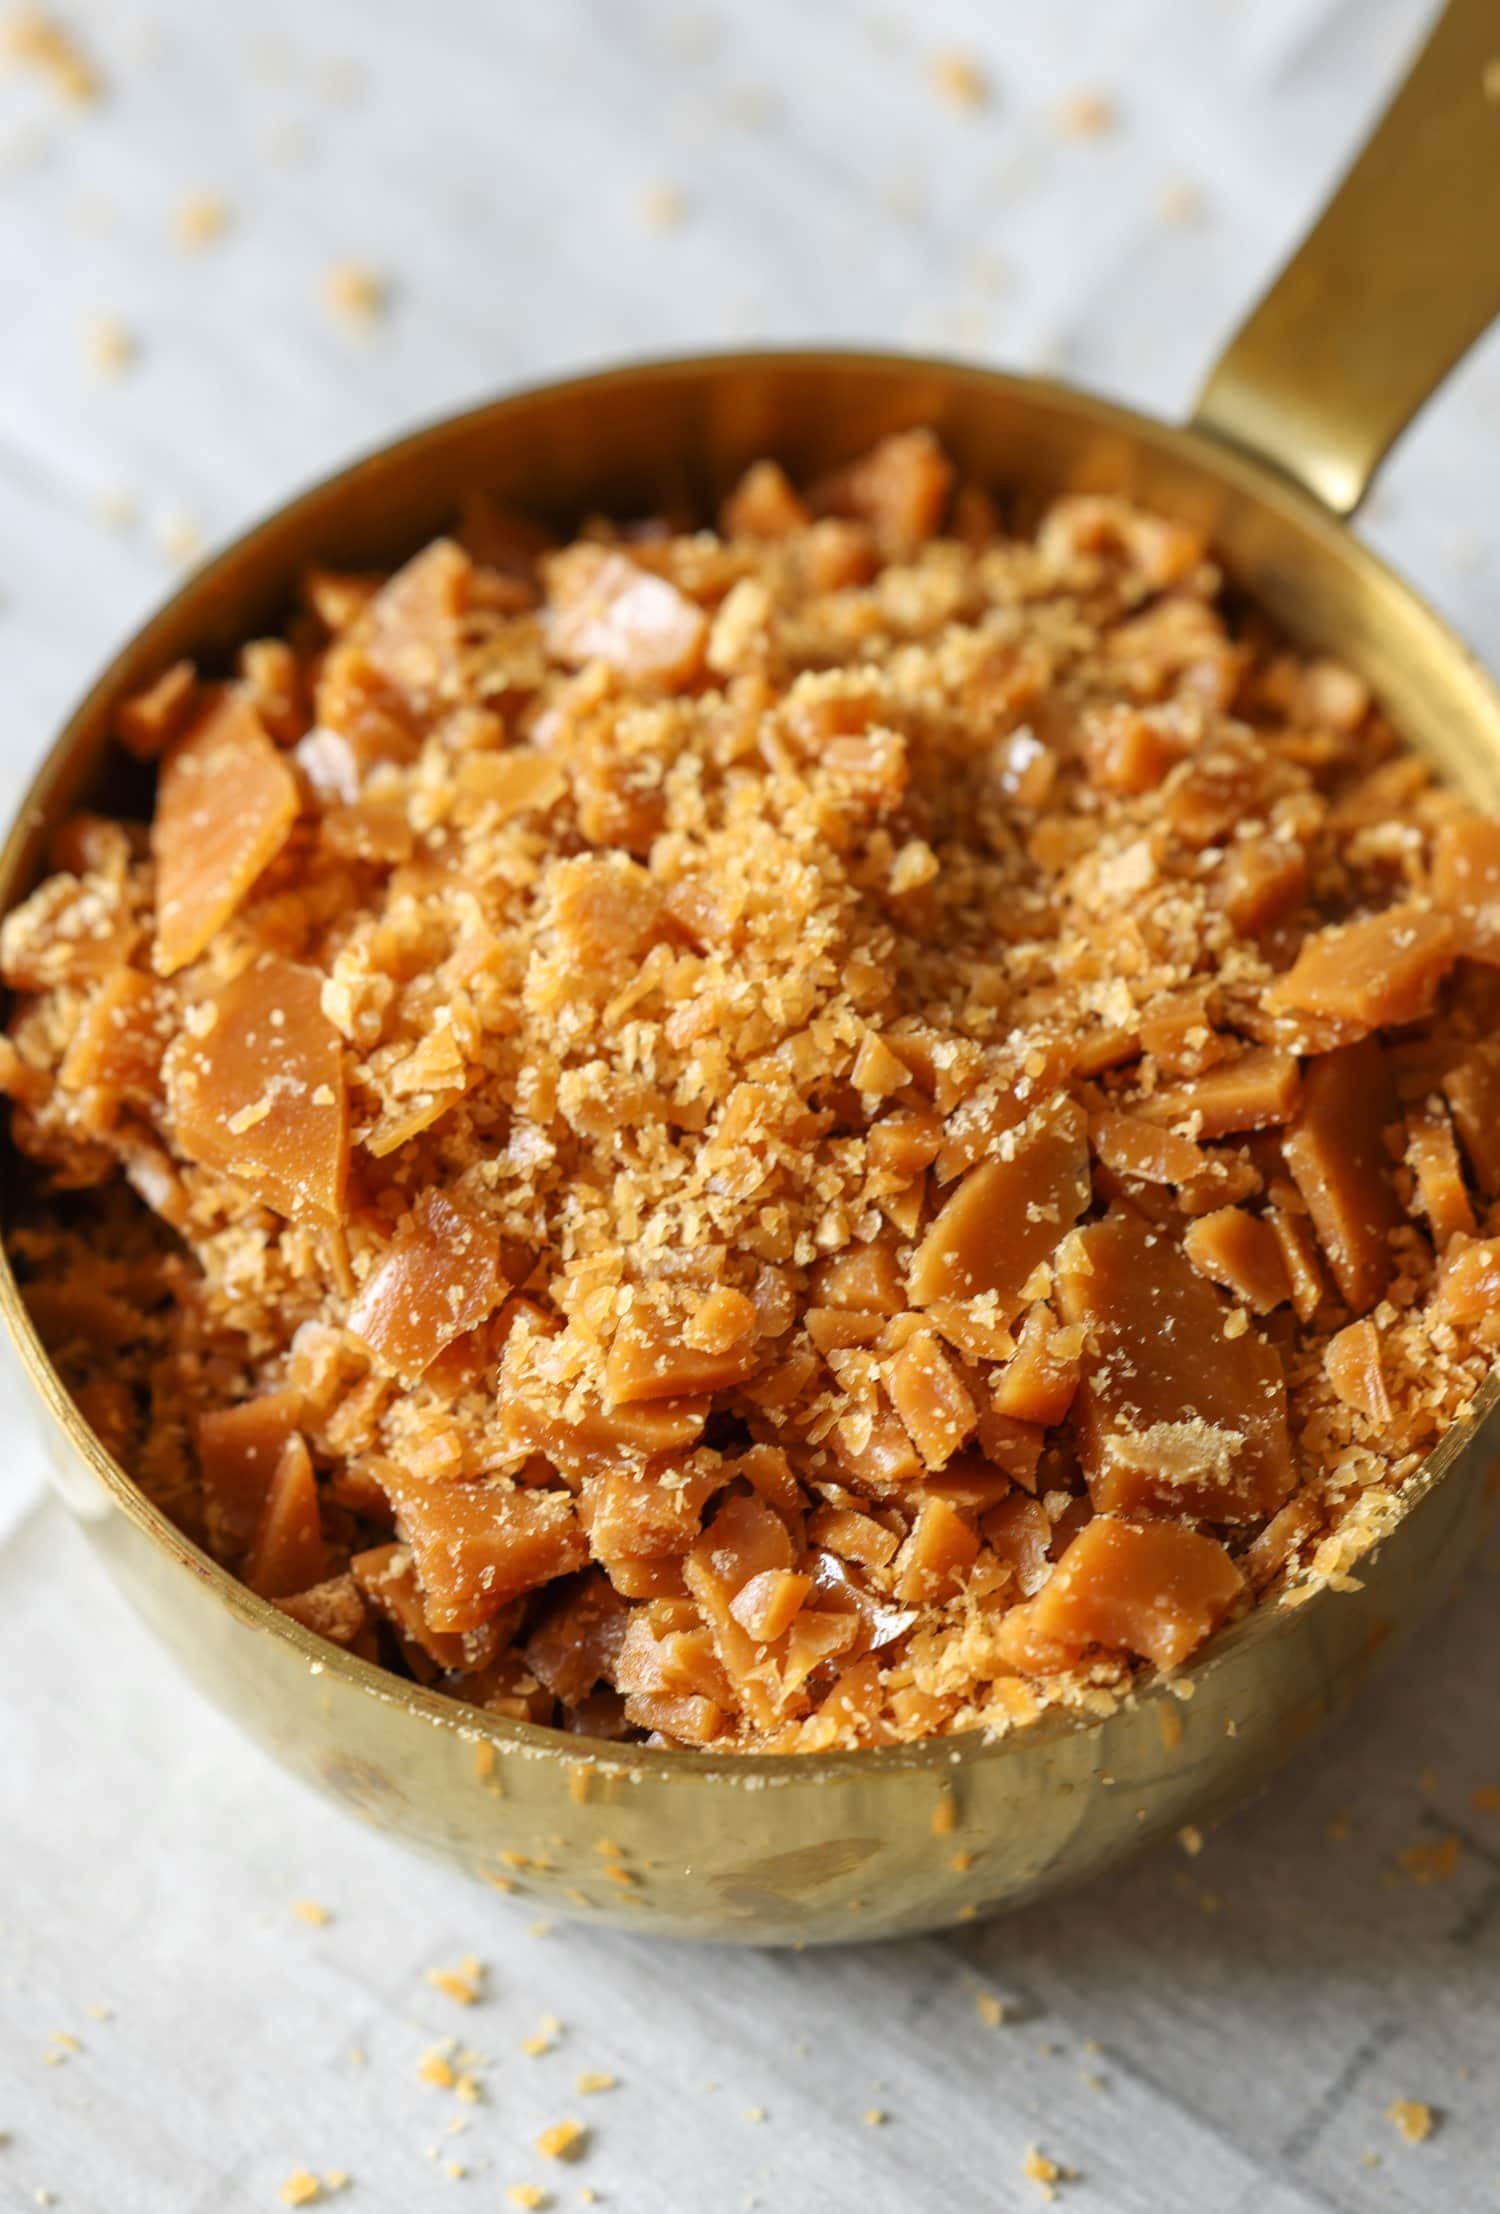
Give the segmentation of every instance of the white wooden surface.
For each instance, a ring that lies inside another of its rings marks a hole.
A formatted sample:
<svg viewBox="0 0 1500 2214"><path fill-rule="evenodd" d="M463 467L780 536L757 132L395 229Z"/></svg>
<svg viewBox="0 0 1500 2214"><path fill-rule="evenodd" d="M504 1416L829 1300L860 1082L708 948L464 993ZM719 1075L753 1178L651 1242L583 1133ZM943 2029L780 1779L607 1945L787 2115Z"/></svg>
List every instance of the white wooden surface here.
<svg viewBox="0 0 1500 2214"><path fill-rule="evenodd" d="M1061 2194L1081 2214L1345 2214L1500 2205L1500 1822L1470 1798L1500 1780L1498 1587L1481 1566L1466 1596L1337 1741L1196 1860L1162 1855L1070 1905L943 1941L804 1958L704 1955L556 1930L405 1858L282 1780L178 1685L47 1502L20 1392L7 1369L0 1410L0 2206L227 2214L271 2206L293 2168L346 2169L352 2209L502 2208L506 2183L534 2180L571 2207L585 2184L621 2214L860 2207L881 2214L1042 2204L1021 2163L1031 2142L1080 2172ZM106 80L99 106L69 110L25 73L0 78L0 778L6 806L91 671L167 586L187 525L219 541L290 489L395 429L512 383L625 355L750 339L896 342L1051 370L1172 414L1338 170L1428 12L1423 0L766 0L733 8L667 0L325 0L325 6L78 0L65 14ZM1497 659L1495 512L1500 485L1500 351L1470 361L1392 464L1364 526ZM416 2079L421 2050L450 2029L495 2059L471 2109ZM323 275L350 260L390 282L389 313L363 331L329 313ZM231 227L197 255L173 243L173 211L190 191L223 193ZM490 1963L489 1998L461 2017L422 1977L463 1952ZM993 97L972 114L942 100L927 73L944 49L981 64ZM536 2131L574 2111L595 2125L585 2162L564 2172L533 2153ZM100 377L85 338L95 317L115 316L140 348L127 375ZM1458 1834L1453 1880L1418 1888L1391 1856ZM1059 104L1082 92L1111 98L1116 127L1088 140L1058 130ZM1383 2112L1394 2096L1426 2099L1443 2117L1429 2143L1406 2147ZM516 2050L544 2012L568 2024L554 2052L533 2061ZM1015 2023L987 2030L973 2007L981 1988L1009 1999ZM622 2088L580 2101L577 2070L612 2069ZM290 1915L299 1894L333 1910L323 1929ZM681 200L675 226L649 220L664 189Z"/></svg>

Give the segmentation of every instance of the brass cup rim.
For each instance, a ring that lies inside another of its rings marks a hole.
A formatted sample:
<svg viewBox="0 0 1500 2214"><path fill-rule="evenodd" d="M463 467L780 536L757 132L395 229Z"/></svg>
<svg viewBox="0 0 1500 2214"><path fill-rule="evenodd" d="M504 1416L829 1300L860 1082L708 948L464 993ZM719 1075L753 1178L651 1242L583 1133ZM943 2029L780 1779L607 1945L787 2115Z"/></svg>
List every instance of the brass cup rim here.
<svg viewBox="0 0 1500 2214"><path fill-rule="evenodd" d="M1470 648L1419 592L1317 500L1267 463L1194 427L1180 427L1056 380L901 350L791 347L712 350L628 359L596 370L516 387L458 411L436 416L365 450L269 510L192 572L118 648L68 716L33 776L0 845L0 915L22 894L35 829L80 743L92 735L102 714L136 681L183 610L211 607L220 587L252 552L333 511L352 490L435 443L449 441L501 414L523 415L528 406L588 398L636 382L686 389L745 372L930 379L934 394L964 386L1006 401L1045 406L1098 434L1173 453L1197 474L1262 508L1279 510L1333 559L1354 564L1375 591L1413 615L1499 718L1500 692ZM129 1477L82 1418L31 1324L5 1247L0 1243L0 1319L50 1414L79 1451L111 1502L185 1573L206 1584L241 1623L290 1643L314 1675L327 1671L386 1705L407 1708L438 1728L531 1758L674 1779L770 1787L858 1773L925 1773L1017 1753L1102 1727L1101 1717L1056 1709L1000 1736L974 1730L897 1745L826 1754L732 1754L622 1744L494 1715L409 1681L330 1644L254 1593L183 1534ZM1286 1616L1259 1600L1248 1616L1211 1636L1188 1667L1172 1678L1153 1672L1124 1695L1136 1703L1174 1697L1174 1683L1199 1680L1246 1645L1274 1638ZM1398 1525L1438 1483L1500 1400L1500 1368L1482 1386L1470 1414L1446 1432L1401 1489ZM1300 1608L1325 1608L1340 1596L1322 1586Z"/></svg>

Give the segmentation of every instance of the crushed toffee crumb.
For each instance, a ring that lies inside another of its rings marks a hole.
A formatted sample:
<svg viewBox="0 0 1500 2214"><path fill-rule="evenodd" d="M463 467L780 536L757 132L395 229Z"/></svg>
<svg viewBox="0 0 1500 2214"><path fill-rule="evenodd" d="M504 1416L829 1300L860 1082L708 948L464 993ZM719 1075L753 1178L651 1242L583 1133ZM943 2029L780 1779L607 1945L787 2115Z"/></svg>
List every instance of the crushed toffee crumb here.
<svg viewBox="0 0 1500 2214"><path fill-rule="evenodd" d="M10 68L28 68L45 79L59 98L70 104L84 106L98 103L104 90L98 71L82 45L45 9L30 4L14 7L0 23L0 59Z"/></svg>
<svg viewBox="0 0 1500 2214"><path fill-rule="evenodd" d="M1469 1415L1500 1338L1500 833L1403 749L1361 679L1233 605L1197 532L1110 497L1059 498L1026 536L917 429L805 487L757 462L706 530L669 517L591 522L573 545L485 497L392 576L314 569L286 637L248 640L230 670L174 665L118 710L119 742L158 777L150 824L77 814L55 834L46 879L0 926L0 1085L26 1172L8 1242L34 1321L87 1418L152 1501L301 1629L496 1716L620 1742L808 1753L1023 1726L1050 1707L1101 1712L1153 1668L1184 1698L1202 1640L1250 1610L1348 1588L1442 1432ZM944 1789L929 1826L957 1870L959 1806ZM1446 1880L1448 1840L1402 1857L1413 1881ZM600 1876L628 1895L643 1879L602 1839ZM428 1979L466 2005L480 1978L467 1962ZM452 2090L461 2071L435 2050L423 2079Z"/></svg>
<svg viewBox="0 0 1500 2214"><path fill-rule="evenodd" d="M971 55L956 51L947 51L934 56L929 68L929 78L934 89L947 104L959 110L976 112L986 107L991 100L991 86L983 66Z"/></svg>
<svg viewBox="0 0 1500 2214"><path fill-rule="evenodd" d="M1425 2102L1397 2096L1386 2108L1386 2114L1403 2140L1409 2144L1423 2143L1432 2135L1438 2120L1435 2110Z"/></svg>
<svg viewBox="0 0 1500 2214"><path fill-rule="evenodd" d="M588 2132L581 2121L557 2121L550 2130L543 2130L534 2146L546 2161L580 2161L588 2148Z"/></svg>
<svg viewBox="0 0 1500 2214"><path fill-rule="evenodd" d="M1081 90L1066 97L1057 111L1058 128L1067 136L1086 139L1104 136L1114 129L1117 119L1116 103L1108 94Z"/></svg>
<svg viewBox="0 0 1500 2214"><path fill-rule="evenodd" d="M330 266L323 275L323 292L325 303L334 315L354 326L371 326L383 316L389 304L390 294L389 282L382 274L366 265L355 262L339 262Z"/></svg>
<svg viewBox="0 0 1500 2214"><path fill-rule="evenodd" d="M478 2004L484 1994L485 1971L482 1964L474 1958L466 1956L455 1969L435 1968L427 1970L425 1979L430 1986L457 2004L468 2008Z"/></svg>
<svg viewBox="0 0 1500 2214"><path fill-rule="evenodd" d="M175 240L185 251L199 251L219 241L229 228L230 214L227 201L219 193L198 189L185 194L174 209L172 223Z"/></svg>
<svg viewBox="0 0 1500 2214"><path fill-rule="evenodd" d="M110 378L120 377L132 367L139 353L139 340L117 316L102 311L91 316L85 327L85 345L89 365L99 375Z"/></svg>

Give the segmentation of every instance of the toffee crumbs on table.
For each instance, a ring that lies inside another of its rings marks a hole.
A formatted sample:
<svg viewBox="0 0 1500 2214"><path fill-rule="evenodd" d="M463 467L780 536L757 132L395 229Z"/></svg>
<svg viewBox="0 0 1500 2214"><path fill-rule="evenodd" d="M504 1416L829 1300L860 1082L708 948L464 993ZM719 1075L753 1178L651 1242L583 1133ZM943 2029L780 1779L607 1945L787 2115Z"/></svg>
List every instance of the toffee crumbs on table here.
<svg viewBox="0 0 1500 2214"><path fill-rule="evenodd" d="M34 1320L89 1422L146 1494L252 1588L322 1638L493 1712L611 1739L808 1752L1022 1724L1053 1704L1106 1712L1144 1670L1178 1671L1220 1623L1336 1585L1398 1519L1408 1479L1484 1383L1500 1323L1500 828L1434 782L1347 668L1297 653L1232 597L1195 531L1108 497L1063 497L1024 531L915 430L803 492L764 461L727 498L716 528L591 520L571 545L484 499L392 577L312 571L286 636L248 642L227 680L179 663L118 711L120 747L156 772L149 822L75 815L53 837L49 876L0 929L11 1011L0 1070L26 1175L8 1241Z"/></svg>

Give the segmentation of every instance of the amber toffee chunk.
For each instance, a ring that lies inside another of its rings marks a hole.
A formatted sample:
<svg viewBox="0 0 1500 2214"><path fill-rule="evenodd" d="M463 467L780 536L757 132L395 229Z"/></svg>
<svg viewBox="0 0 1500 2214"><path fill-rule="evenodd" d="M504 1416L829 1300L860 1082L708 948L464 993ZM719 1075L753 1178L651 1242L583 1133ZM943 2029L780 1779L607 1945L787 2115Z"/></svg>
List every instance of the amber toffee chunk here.
<svg viewBox="0 0 1500 2214"><path fill-rule="evenodd" d="M1233 1310L1169 1236L1126 1208L1074 1233L1061 1254L1057 1287L1060 1312L1086 1329L1088 1345L1075 1421L1079 1447L1095 1504L1103 1511L1185 1512L1212 1523L1255 1521L1275 1511L1295 1481L1286 1415L1284 1379L1278 1357L1253 1327L1229 1329Z"/></svg>
<svg viewBox="0 0 1500 2214"><path fill-rule="evenodd" d="M1198 532L1105 496L1058 498L1025 536L921 427L800 485L764 459L703 519L591 516L573 544L484 497L389 576L314 569L285 636L250 639L215 667L165 666L116 712L127 790L157 780L146 822L80 812L52 829L45 878L0 926L0 1077L19 1160L7 1236L33 1319L87 1420L142 1489L263 1602L308 1633L496 1716L622 1743L817 1753L1111 1708L1145 1672L1181 1670L1225 1623L1347 1579L1440 1435L1471 1408L1500 1335L1500 827L1433 782L1352 671L1298 653L1229 601Z"/></svg>

